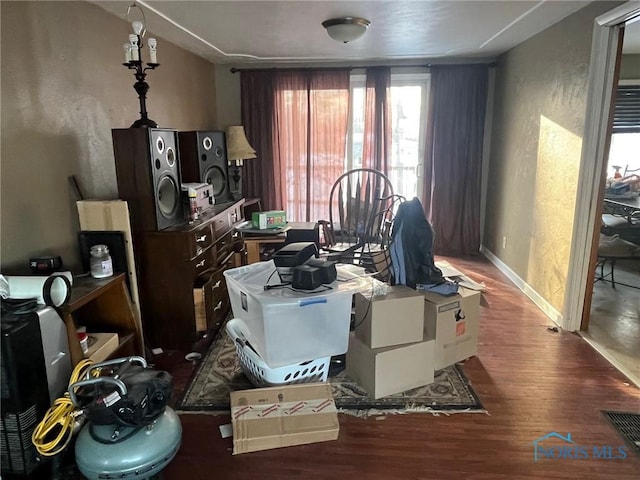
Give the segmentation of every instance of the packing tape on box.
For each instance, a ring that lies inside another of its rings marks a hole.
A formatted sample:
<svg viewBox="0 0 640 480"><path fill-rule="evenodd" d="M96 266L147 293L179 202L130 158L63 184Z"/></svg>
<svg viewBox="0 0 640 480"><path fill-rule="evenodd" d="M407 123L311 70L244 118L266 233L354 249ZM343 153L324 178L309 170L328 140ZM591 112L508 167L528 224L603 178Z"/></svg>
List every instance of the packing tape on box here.
<svg viewBox="0 0 640 480"><path fill-rule="evenodd" d="M71 276L70 272L61 272L46 277L42 276L10 276L4 277L7 283L6 287L8 291L3 293L7 298L20 299L28 299L35 298L37 303L55 307L60 307L67 303L70 297L71 289L71 283L68 277Z"/></svg>
<svg viewBox="0 0 640 480"><path fill-rule="evenodd" d="M334 400L325 398L324 399L297 401L299 402L285 402L272 404L258 405L249 405L232 407L231 414L233 420L240 418L247 419L257 419L277 417L285 417L324 413L333 413L337 411Z"/></svg>

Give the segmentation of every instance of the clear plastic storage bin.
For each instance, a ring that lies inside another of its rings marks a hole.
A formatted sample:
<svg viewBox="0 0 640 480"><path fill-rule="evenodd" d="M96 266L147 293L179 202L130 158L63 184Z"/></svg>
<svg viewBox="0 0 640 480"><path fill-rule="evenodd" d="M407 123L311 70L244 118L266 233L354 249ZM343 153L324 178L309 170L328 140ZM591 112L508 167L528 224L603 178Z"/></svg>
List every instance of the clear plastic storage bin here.
<svg viewBox="0 0 640 480"><path fill-rule="evenodd" d="M315 293L295 291L287 287L264 290L264 285L278 283L279 279L273 261L267 261L224 271L234 317L241 319L247 328L247 339L266 364L272 368L290 365L306 361L345 353L348 348L348 341L353 291L359 286L358 281L334 282L331 289Z"/></svg>

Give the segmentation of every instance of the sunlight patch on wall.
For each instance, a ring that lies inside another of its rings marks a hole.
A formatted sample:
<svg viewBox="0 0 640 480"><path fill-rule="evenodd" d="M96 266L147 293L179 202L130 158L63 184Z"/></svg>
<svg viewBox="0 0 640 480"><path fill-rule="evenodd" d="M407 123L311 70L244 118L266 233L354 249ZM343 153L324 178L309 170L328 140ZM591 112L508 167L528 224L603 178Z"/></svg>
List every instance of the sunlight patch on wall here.
<svg viewBox="0 0 640 480"><path fill-rule="evenodd" d="M577 190L577 182L583 139L541 115L537 159L532 231L527 282L554 307L559 310L563 308L567 277Z"/></svg>

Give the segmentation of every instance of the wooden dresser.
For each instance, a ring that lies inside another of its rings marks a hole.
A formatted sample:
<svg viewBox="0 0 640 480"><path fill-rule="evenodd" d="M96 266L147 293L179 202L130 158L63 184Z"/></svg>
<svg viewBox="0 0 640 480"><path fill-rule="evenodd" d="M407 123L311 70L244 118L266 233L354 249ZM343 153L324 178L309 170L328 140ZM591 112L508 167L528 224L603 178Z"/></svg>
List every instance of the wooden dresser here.
<svg viewBox="0 0 640 480"><path fill-rule="evenodd" d="M204 333L215 334L220 328L230 309L230 305L223 271L246 263L241 240L232 228L244 219L243 200L217 205L194 223L175 226L159 231L139 233L138 259L140 274L140 293L144 333L150 348L191 351L193 345Z"/></svg>

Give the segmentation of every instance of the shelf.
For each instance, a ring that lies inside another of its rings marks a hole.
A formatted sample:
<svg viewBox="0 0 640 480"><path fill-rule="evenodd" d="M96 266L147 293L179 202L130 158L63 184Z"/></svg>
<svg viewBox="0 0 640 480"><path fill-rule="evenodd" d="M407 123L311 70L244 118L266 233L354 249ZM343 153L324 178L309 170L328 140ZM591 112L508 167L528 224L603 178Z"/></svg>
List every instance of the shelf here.
<svg viewBox="0 0 640 480"><path fill-rule="evenodd" d="M74 279L69 302L61 308L61 315L66 326L72 364L75 365L85 358L77 336L78 327L86 327L88 333L118 333L118 345L109 352L102 352L100 356L107 356L101 360L112 358L116 353L121 356L138 355L144 356L144 348L141 325L133 307L125 281L125 274L118 274L111 277L100 279L96 279L89 276L81 276Z"/></svg>

